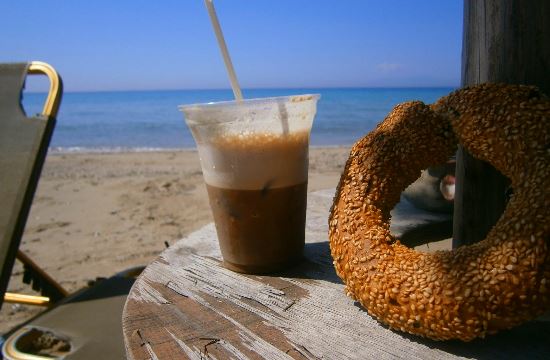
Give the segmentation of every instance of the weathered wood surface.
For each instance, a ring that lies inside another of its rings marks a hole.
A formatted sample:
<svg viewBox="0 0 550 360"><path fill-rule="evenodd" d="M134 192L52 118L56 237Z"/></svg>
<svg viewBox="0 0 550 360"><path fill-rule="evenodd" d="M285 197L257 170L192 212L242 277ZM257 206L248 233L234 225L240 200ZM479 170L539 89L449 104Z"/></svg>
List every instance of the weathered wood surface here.
<svg viewBox="0 0 550 360"><path fill-rule="evenodd" d="M327 218L334 190L309 193L306 236L305 259L301 264L280 274L269 276L254 276L237 274L223 268L214 226L210 224L170 247L145 269L132 288L123 313L123 328L128 359L224 359L228 358L241 359L301 359L395 359L515 358L550 353L550 344L547 340L550 334L548 323L531 323L521 328L467 344L456 342L437 342L389 330L368 315L362 308L343 293L343 285L334 272L327 237ZM392 225L393 233L400 233L421 223L445 221L445 217L416 210L404 201L394 212L395 221Z"/></svg>
<svg viewBox="0 0 550 360"><path fill-rule="evenodd" d="M550 11L550 1L544 0L464 0L464 25L462 63L462 87L488 82L535 85L550 96L550 22L548 18ZM477 242L485 238L502 213L506 205L506 194L509 181L489 164L475 159L460 146L457 157L453 247Z"/></svg>

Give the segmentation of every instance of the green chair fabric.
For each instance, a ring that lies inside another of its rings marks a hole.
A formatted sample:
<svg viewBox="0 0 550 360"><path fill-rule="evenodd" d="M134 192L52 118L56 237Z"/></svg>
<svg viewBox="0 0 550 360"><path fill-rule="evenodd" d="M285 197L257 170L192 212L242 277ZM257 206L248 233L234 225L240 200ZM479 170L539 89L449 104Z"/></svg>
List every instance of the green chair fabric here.
<svg viewBox="0 0 550 360"><path fill-rule="evenodd" d="M24 112L20 102L29 64L25 63L16 63L12 64L0 64L0 264L1 268L0 281L0 307L1 307L29 211L40 173L45 157L55 123L55 118L42 116L27 117Z"/></svg>

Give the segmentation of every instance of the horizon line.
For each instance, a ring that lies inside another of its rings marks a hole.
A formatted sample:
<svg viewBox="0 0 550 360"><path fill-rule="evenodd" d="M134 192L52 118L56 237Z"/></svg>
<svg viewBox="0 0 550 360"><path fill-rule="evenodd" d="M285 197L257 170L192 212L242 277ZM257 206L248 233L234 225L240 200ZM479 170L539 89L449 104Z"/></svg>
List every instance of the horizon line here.
<svg viewBox="0 0 550 360"><path fill-rule="evenodd" d="M294 86L286 87L247 87L241 89L243 90L280 90L303 89L351 89L349 90L358 89L425 89L448 88L459 88L461 85L440 85L436 86L325 86L327 87L319 86L308 86L298 87ZM232 91L231 87L225 88L181 88L177 89L167 88L137 89L115 89L109 90L105 89L99 90L68 90L63 93L97 93L120 92L141 92L164 91ZM43 94L48 92L43 90L42 91L28 90L30 91L23 91L28 94Z"/></svg>

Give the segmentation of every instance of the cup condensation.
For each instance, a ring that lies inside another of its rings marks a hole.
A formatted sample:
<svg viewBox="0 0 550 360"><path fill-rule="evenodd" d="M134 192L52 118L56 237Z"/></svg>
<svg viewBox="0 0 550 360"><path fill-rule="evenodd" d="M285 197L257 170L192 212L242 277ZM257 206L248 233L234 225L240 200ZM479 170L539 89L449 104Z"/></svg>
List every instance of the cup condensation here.
<svg viewBox="0 0 550 360"><path fill-rule="evenodd" d="M265 273L283 269L301 258L305 240L309 137L319 95L292 96L180 106L197 146L225 266L231 270L247 273Z"/></svg>

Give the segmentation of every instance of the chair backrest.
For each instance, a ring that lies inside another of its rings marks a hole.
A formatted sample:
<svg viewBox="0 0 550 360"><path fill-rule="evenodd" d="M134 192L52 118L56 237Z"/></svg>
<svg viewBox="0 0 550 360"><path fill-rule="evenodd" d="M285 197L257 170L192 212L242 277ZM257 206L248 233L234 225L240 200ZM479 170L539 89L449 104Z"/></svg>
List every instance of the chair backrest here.
<svg viewBox="0 0 550 360"><path fill-rule="evenodd" d="M62 84L60 78L52 67L43 62L0 64L0 264L1 268L0 281L0 307L1 307L32 201L54 127L62 92ZM22 92L27 74L46 74L50 80L50 89L43 113L32 117L27 117L21 105Z"/></svg>

